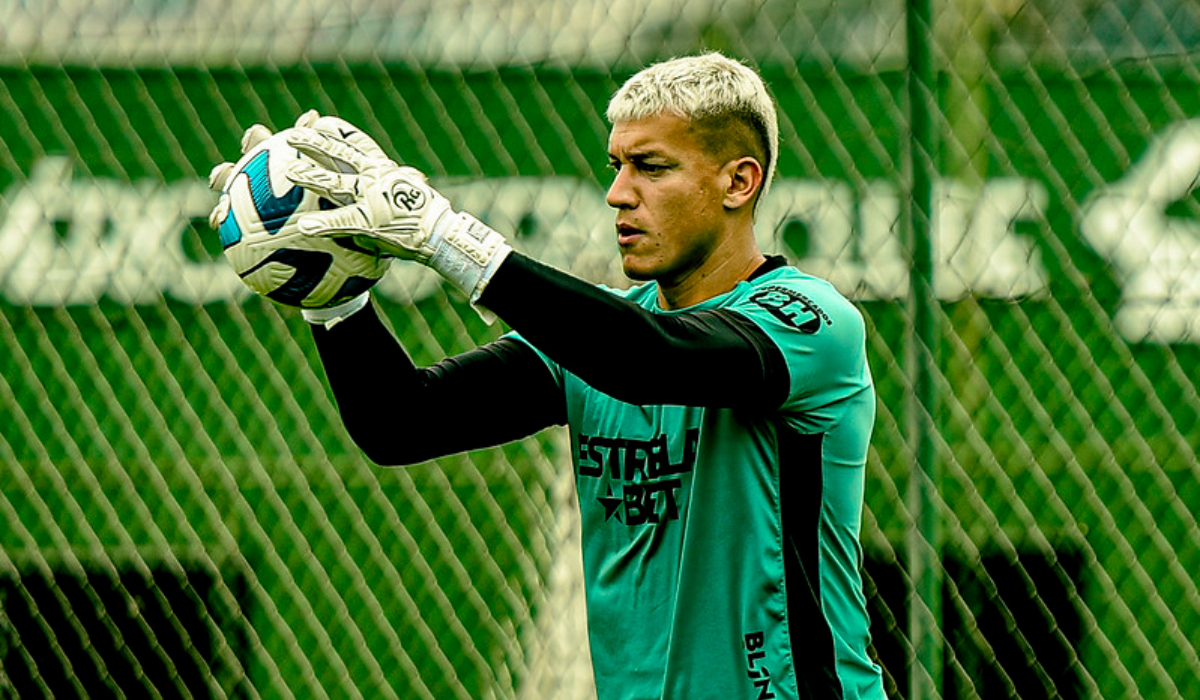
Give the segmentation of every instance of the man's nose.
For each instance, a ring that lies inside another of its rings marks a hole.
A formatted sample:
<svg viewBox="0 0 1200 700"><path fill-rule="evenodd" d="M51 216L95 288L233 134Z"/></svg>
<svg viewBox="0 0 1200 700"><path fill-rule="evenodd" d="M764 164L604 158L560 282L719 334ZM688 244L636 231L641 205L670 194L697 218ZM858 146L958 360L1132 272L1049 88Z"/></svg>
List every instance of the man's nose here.
<svg viewBox="0 0 1200 700"><path fill-rule="evenodd" d="M629 177L627 168L619 168L616 173L606 195L606 201L609 206L619 209L628 209L636 206L636 194Z"/></svg>

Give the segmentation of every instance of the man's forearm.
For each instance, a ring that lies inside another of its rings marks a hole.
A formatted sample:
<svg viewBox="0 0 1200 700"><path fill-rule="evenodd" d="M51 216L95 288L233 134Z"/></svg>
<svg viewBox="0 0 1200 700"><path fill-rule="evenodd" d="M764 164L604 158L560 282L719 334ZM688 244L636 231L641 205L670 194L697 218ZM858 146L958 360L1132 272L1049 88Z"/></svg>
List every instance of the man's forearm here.
<svg viewBox="0 0 1200 700"><path fill-rule="evenodd" d="M543 361L532 349L516 340L500 340L425 368L416 367L395 337L387 330L371 305L330 329L316 324L311 328L345 426L357 445L377 464L411 464L449 454L501 444L528 436L548 426L566 422L560 393Z"/></svg>
<svg viewBox="0 0 1200 700"><path fill-rule="evenodd" d="M786 395L789 379L781 352L754 323L734 312L710 311L670 315L654 314L627 300L513 252L495 273L480 301L551 359L593 386L621 400L636 404L777 407Z"/></svg>

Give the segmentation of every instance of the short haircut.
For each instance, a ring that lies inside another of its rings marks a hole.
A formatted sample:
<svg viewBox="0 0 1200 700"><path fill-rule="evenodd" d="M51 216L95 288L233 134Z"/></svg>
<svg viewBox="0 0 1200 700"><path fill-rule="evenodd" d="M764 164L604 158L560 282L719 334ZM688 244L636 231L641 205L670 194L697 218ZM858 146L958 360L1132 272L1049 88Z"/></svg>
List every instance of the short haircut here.
<svg viewBox="0 0 1200 700"><path fill-rule="evenodd" d="M743 63L716 52L672 59L649 66L632 76L613 96L608 105L606 115L611 124L669 114L689 120L701 130L704 142L719 158L728 155L728 148L738 146L741 140L754 150L734 156L751 155L761 162L765 176L755 206L769 189L775 173L778 150L778 119L775 104L759 74ZM739 139L737 133L739 125L748 138Z"/></svg>

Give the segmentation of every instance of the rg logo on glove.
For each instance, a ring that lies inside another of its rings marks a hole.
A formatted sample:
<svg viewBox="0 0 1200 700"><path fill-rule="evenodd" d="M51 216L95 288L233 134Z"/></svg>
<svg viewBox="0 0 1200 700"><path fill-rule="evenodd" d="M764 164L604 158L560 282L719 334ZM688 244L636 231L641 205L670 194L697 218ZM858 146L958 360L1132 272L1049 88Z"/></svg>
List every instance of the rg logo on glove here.
<svg viewBox="0 0 1200 700"><path fill-rule="evenodd" d="M405 209L411 212L422 208L425 204L425 195L420 189L413 187L398 183L392 193L393 202L396 207Z"/></svg>

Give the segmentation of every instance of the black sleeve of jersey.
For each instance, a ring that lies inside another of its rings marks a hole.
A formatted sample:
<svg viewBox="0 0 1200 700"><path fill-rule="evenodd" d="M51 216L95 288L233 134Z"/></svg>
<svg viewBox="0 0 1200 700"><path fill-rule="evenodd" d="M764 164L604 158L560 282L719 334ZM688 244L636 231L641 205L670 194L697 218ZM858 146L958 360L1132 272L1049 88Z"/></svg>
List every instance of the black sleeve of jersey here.
<svg viewBox="0 0 1200 700"><path fill-rule="evenodd" d="M344 424L351 437L372 461L385 465L412 464L445 455L502 444L534 434L547 427L565 423L566 416L562 393L542 358L524 342L503 338L425 368L417 368L395 337L385 327L371 305L329 329L313 325L314 338Z"/></svg>
<svg viewBox="0 0 1200 700"><path fill-rule="evenodd" d="M479 300L547 356L595 388L627 403L775 409L787 398L790 380L785 360L778 346L750 319L729 310L708 310L671 315L655 314L627 300L514 252L498 269Z"/></svg>

